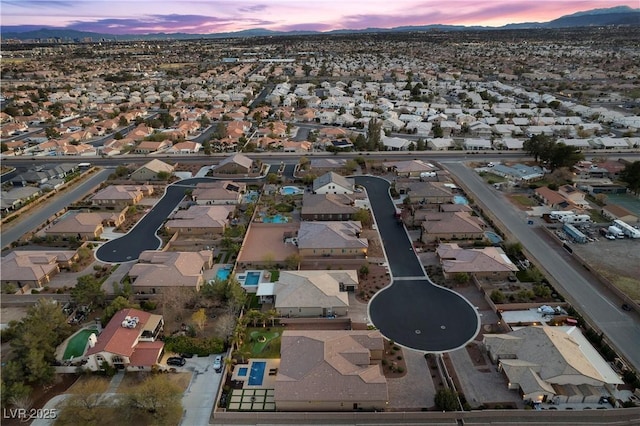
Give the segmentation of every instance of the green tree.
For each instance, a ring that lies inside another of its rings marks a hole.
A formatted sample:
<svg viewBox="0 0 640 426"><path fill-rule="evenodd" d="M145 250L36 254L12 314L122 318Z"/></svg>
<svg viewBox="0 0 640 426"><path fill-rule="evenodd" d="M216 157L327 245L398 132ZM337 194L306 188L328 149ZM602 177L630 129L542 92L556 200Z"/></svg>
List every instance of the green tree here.
<svg viewBox="0 0 640 426"><path fill-rule="evenodd" d="M546 299L551 297L552 292L550 288L546 285L542 284L535 284L533 287L533 293L538 297Z"/></svg>
<svg viewBox="0 0 640 426"><path fill-rule="evenodd" d="M464 272L459 272L454 275L454 281L459 284L463 284L468 282L470 278L469 274L468 274Z"/></svg>
<svg viewBox="0 0 640 426"><path fill-rule="evenodd" d="M103 325L106 325L113 316L119 311L123 309L134 308L138 309L141 307L137 304L132 302L126 298L122 296L117 296L104 310L101 320Z"/></svg>
<svg viewBox="0 0 640 426"><path fill-rule="evenodd" d="M0 152L5 152L9 150L8 146L5 142L1 142L0 145Z"/></svg>
<svg viewBox="0 0 640 426"><path fill-rule="evenodd" d="M363 226L370 226L373 222L369 210L364 208L360 208L353 216L353 220L361 222Z"/></svg>
<svg viewBox="0 0 640 426"><path fill-rule="evenodd" d="M459 408L459 402L457 394L453 390L449 389L440 389L436 394L434 400L435 405L439 410L448 411L457 411Z"/></svg>
<svg viewBox="0 0 640 426"><path fill-rule="evenodd" d="M125 407L134 412L138 412L149 414L153 417L153 424L162 425L175 425L179 423L183 413L183 409L181 401L183 392L177 385L169 380L167 376L163 375L152 375L140 384L134 387L129 391L124 399Z"/></svg>
<svg viewBox="0 0 640 426"><path fill-rule="evenodd" d="M423 138L418 138L416 145L416 150L418 151L422 151L426 150L426 144Z"/></svg>
<svg viewBox="0 0 640 426"><path fill-rule="evenodd" d="M539 159L545 161L549 159L548 156L550 153L555 142L548 135L542 134L532 136L528 139L524 141L523 148L527 154L533 156L535 161L538 162Z"/></svg>
<svg viewBox="0 0 640 426"><path fill-rule="evenodd" d="M279 176L275 173L268 173L266 177L267 183L270 184L275 184L279 182L280 180Z"/></svg>
<svg viewBox="0 0 640 426"><path fill-rule="evenodd" d="M85 275L78 278L76 286L71 291L71 297L77 304L86 305L103 306L105 301L106 293L101 287L102 283L92 275Z"/></svg>
<svg viewBox="0 0 640 426"><path fill-rule="evenodd" d="M163 171L161 171L157 173L157 177L159 180L166 181L170 178L171 174L169 172Z"/></svg>
<svg viewBox="0 0 640 426"><path fill-rule="evenodd" d="M626 183L629 190L636 195L640 194L640 161L633 161L635 162L626 165L625 168L620 171L619 177L622 181Z"/></svg>
<svg viewBox="0 0 640 426"><path fill-rule="evenodd" d="M432 128L432 133L433 131L434 138L442 138L444 134L443 130L438 122L435 122Z"/></svg>
<svg viewBox="0 0 640 426"><path fill-rule="evenodd" d="M101 401L104 397L103 393L107 388L105 381L98 378L88 378L77 384L72 388L74 393L63 402L56 424L67 425L71 426L80 424L85 425L98 425L102 423L102 418Z"/></svg>
<svg viewBox="0 0 640 426"><path fill-rule="evenodd" d="M493 302L497 304L503 304L506 299L505 295L504 294L501 290L497 289L491 292L490 297Z"/></svg>
<svg viewBox="0 0 640 426"><path fill-rule="evenodd" d="M374 151L379 150L381 143L382 122L374 118L372 118L369 122L367 130L367 151Z"/></svg>
<svg viewBox="0 0 640 426"><path fill-rule="evenodd" d="M302 260L302 256L301 255L297 253L293 253L285 258L285 264L287 268L287 269L294 270L298 269L298 267Z"/></svg>
<svg viewBox="0 0 640 426"><path fill-rule="evenodd" d="M582 152L574 147L566 145L563 143L557 143L552 146L548 160L550 169L553 171L559 168L566 167L571 168L577 163L585 158Z"/></svg>

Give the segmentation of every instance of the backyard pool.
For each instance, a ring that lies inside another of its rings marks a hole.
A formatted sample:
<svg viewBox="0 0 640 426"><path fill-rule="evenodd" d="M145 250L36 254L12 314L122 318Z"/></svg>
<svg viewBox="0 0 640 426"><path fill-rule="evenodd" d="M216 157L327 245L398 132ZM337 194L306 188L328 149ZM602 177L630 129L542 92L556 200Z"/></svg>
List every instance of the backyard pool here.
<svg viewBox="0 0 640 426"><path fill-rule="evenodd" d="M283 195L296 195L303 194L304 190L294 186L285 186L280 189L280 193Z"/></svg>
<svg viewBox="0 0 640 426"><path fill-rule="evenodd" d="M500 236L493 232L488 231L484 233L486 234L485 235L489 240L492 244L497 245L501 243L502 242L502 238Z"/></svg>
<svg viewBox="0 0 640 426"><path fill-rule="evenodd" d="M69 360L73 358L77 358L82 356L86 347L89 336L94 333L98 334L96 329L84 329L77 332L74 336L70 338L67 344L63 357L64 360Z"/></svg>
<svg viewBox="0 0 640 426"><path fill-rule="evenodd" d="M237 275L236 277L239 283L243 286L258 286L261 280L262 271L258 270L248 271Z"/></svg>
<svg viewBox="0 0 640 426"><path fill-rule="evenodd" d="M275 214L277 215L271 216L264 215L262 218L262 222L265 223L285 223L289 222L287 217L280 214Z"/></svg>
<svg viewBox="0 0 640 426"><path fill-rule="evenodd" d="M453 198L453 202L456 204L461 204L468 205L469 203L465 196L458 195L454 195Z"/></svg>
<svg viewBox="0 0 640 426"><path fill-rule="evenodd" d="M263 382L264 377L264 373L266 366L266 361L253 361L251 365L251 369L249 378L248 385L253 386L261 386Z"/></svg>
<svg viewBox="0 0 640 426"><path fill-rule="evenodd" d="M245 377L247 375L248 369L247 367L240 367L237 375L240 377Z"/></svg>
<svg viewBox="0 0 640 426"><path fill-rule="evenodd" d="M231 265L227 265L217 270L216 275L216 279L222 281L223 281L227 280L231 271L232 267Z"/></svg>

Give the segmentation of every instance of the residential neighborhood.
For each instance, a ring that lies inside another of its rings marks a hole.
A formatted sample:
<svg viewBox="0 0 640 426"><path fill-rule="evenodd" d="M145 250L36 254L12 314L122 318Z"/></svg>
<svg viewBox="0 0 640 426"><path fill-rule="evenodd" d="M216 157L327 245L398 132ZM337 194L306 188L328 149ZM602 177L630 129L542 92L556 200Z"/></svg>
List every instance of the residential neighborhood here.
<svg viewBox="0 0 640 426"><path fill-rule="evenodd" d="M640 409L640 158L640 105L636 27L602 26L558 30L554 40L543 30L389 32L353 34L102 40L2 40L2 213L1 302L3 410L53 410L60 420L32 424L78 424L75 416L100 425L98 412L120 420L125 411L143 424L157 424L162 412L175 425L331 422L350 424L418 422L474 422L511 421L520 417L554 423L553 412L592 413L600 424L634 424ZM143 390L165 405L160 409L143 409Z"/></svg>

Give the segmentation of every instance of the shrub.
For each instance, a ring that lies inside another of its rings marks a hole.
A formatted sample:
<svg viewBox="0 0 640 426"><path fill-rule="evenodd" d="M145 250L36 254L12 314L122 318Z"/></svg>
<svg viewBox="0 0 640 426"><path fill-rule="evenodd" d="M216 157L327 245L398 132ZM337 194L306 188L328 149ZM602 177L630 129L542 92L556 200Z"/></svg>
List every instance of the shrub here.
<svg viewBox="0 0 640 426"><path fill-rule="evenodd" d="M397 370L398 373L403 373L405 371L403 367L398 367Z"/></svg>
<svg viewBox="0 0 640 426"><path fill-rule="evenodd" d="M399 355L395 358L398 360L402 360L404 358L400 355Z"/></svg>

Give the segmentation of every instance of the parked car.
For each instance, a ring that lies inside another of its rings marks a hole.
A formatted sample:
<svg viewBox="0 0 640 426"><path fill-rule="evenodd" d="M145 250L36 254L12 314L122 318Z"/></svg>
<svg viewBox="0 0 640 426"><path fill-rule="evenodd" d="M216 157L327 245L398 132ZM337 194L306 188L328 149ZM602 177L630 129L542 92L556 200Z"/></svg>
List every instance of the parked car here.
<svg viewBox="0 0 640 426"><path fill-rule="evenodd" d="M186 361L184 358L180 357L171 357L167 359L167 365L176 366L184 366L186 362Z"/></svg>
<svg viewBox="0 0 640 426"><path fill-rule="evenodd" d="M623 303L625 304L621 304L623 305L621 306L623 310L627 311L631 311L632 310L631 306L627 305L629 304Z"/></svg>
<svg viewBox="0 0 640 426"><path fill-rule="evenodd" d="M194 355L191 353L182 353L181 352L180 357L185 358L193 358Z"/></svg>
<svg viewBox="0 0 640 426"><path fill-rule="evenodd" d="M219 356L216 356L213 363L213 367L216 372L219 373L222 371L222 356L218 355Z"/></svg>

